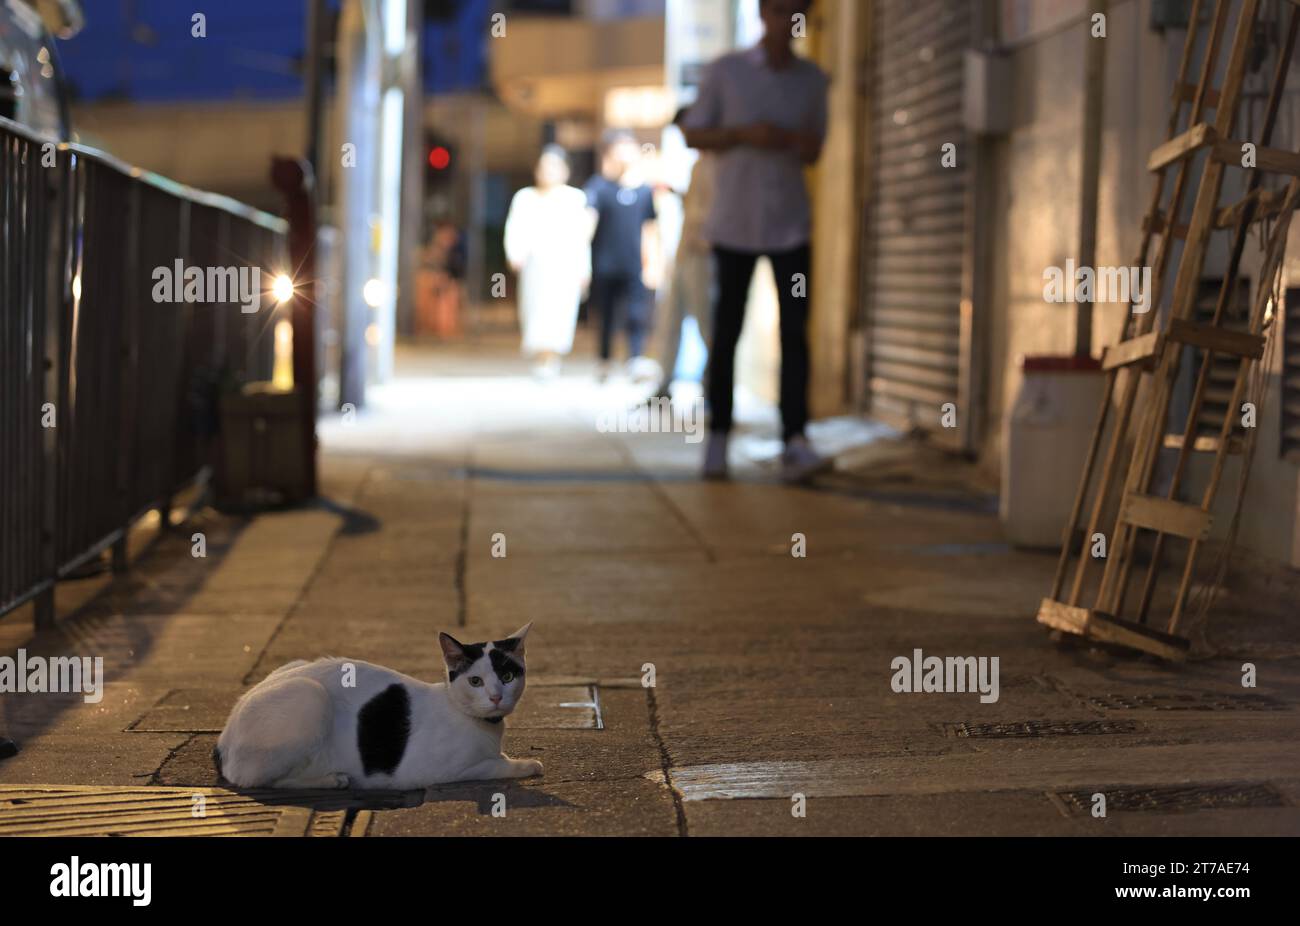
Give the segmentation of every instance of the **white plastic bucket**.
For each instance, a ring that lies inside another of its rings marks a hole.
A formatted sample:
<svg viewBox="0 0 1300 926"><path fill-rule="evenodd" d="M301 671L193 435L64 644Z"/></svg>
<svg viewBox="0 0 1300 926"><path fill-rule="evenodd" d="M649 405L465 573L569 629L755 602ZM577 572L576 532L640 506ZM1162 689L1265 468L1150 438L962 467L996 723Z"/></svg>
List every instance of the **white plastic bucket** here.
<svg viewBox="0 0 1300 926"><path fill-rule="evenodd" d="M1023 361L1023 380L1015 402L1003 425L1003 460L999 514L1007 539L1015 546L1058 549L1076 495L1104 387L1104 375L1097 361L1090 357L1028 356Z"/></svg>

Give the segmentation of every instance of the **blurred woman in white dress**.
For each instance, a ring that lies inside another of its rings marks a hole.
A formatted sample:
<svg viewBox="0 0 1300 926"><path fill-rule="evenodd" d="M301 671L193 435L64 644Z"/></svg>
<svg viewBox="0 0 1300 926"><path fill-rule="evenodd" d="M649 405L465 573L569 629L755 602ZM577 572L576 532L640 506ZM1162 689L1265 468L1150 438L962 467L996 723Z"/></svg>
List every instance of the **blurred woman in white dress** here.
<svg viewBox="0 0 1300 926"><path fill-rule="evenodd" d="M543 149L535 171L535 186L522 189L513 197L505 226L504 241L507 260L519 277L518 291L523 353L536 359L536 373L548 377L558 374L561 358L571 352L581 297L591 278L590 238L592 230L584 192L567 184L570 173L564 149L551 144Z"/></svg>

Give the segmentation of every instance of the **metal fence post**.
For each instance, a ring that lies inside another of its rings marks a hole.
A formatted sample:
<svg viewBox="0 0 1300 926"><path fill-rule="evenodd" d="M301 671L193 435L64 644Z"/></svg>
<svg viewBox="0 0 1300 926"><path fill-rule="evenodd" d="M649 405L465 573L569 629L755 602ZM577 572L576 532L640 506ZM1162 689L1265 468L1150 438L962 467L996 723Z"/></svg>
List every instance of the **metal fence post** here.
<svg viewBox="0 0 1300 926"><path fill-rule="evenodd" d="M42 168L42 190L48 222L45 235L50 258L44 264L45 283L42 303L43 327L42 425L44 425L44 407L51 404L55 414L53 427L42 427L42 458L39 492L42 504L42 521L39 541L41 573L47 583L34 599L34 620L37 631L54 627L56 614L55 594L58 566L58 520L61 461L59 430L65 416L63 351L61 333L67 287L67 250L69 243L69 211L71 198L67 195L72 179L72 157L67 151L57 153L54 168Z"/></svg>
<svg viewBox="0 0 1300 926"><path fill-rule="evenodd" d="M123 224L125 235L125 254L123 259L121 323L118 361L122 364L121 397L123 411L121 432L118 441L116 486L120 503L121 534L112 545L111 568L115 574L126 573L129 564L128 543L131 521L135 514L131 487L137 464L139 424L138 394L139 390L139 337L140 314L137 302L137 282L140 278L139 255L140 188L130 183L127 191ZM119 182L117 177L101 177L104 184Z"/></svg>

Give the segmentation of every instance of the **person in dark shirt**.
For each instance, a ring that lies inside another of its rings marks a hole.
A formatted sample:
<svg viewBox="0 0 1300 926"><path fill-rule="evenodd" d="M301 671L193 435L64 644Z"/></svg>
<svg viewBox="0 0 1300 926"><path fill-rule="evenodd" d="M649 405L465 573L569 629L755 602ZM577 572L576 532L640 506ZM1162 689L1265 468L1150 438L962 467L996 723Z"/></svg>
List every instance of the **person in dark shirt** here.
<svg viewBox="0 0 1300 926"><path fill-rule="evenodd" d="M658 287L656 253L658 240L653 190L638 178L639 146L630 132L608 133L602 142L602 170L585 187L590 214L595 228L591 244L592 276L589 303L600 322L601 379L608 374L615 332L621 326L626 333L631 371L645 369L644 353L651 322L654 289Z"/></svg>

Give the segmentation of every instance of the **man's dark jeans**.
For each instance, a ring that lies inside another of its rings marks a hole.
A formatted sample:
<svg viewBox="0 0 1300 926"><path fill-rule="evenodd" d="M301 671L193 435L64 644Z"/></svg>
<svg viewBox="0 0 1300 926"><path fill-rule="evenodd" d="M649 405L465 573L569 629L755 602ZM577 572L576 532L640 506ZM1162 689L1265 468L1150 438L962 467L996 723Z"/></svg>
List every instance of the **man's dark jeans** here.
<svg viewBox="0 0 1300 926"><path fill-rule="evenodd" d="M653 295L644 285L639 274L598 274L593 277L590 291L589 304L598 317L600 328L600 359L608 361L612 357L614 333L619 326L626 330L630 357L643 356L649 331L653 306Z"/></svg>
<svg viewBox="0 0 1300 926"><path fill-rule="evenodd" d="M811 247L804 245L791 251L763 254L735 251L720 247L714 247L717 291L714 319L714 336L707 377L712 431L726 433L732 428L735 350L743 327L745 307L756 262L760 256L767 256L772 263L779 297L781 350L780 403L785 440L803 434L808 418L809 351L807 333Z"/></svg>

